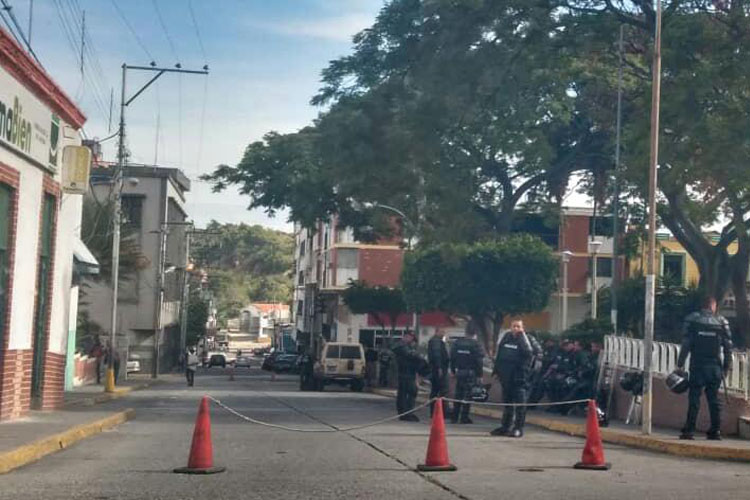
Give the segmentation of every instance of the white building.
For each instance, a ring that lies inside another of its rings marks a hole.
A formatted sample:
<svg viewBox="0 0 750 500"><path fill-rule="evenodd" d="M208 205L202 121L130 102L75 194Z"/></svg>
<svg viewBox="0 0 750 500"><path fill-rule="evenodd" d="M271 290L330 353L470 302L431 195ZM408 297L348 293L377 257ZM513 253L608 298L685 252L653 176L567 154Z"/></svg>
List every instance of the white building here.
<svg viewBox="0 0 750 500"><path fill-rule="evenodd" d="M35 61L16 42L10 34L0 28L0 419L16 418L26 413L30 408L53 409L62 404L69 336L75 337L76 301L71 291L74 268L74 250L79 244L82 200L80 195L66 194L62 187L62 158L66 147L81 145L80 130L85 120L83 114Z"/></svg>

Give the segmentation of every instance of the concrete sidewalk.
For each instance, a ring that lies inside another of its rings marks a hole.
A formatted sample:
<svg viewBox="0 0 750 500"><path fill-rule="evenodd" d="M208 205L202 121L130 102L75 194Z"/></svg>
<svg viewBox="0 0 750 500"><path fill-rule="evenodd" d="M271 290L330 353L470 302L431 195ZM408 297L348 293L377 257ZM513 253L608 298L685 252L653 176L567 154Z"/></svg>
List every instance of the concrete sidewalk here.
<svg viewBox="0 0 750 500"><path fill-rule="evenodd" d="M131 391L144 389L167 380L172 382L173 374L162 375L159 379L154 379L147 375L140 375L132 376L127 380L120 380L116 386L116 390L113 394L104 392L104 385L91 384L74 388L74 390L65 392L64 397L64 407L67 408L78 406L91 406L120 398L126 395Z"/></svg>
<svg viewBox="0 0 750 500"><path fill-rule="evenodd" d="M618 422L612 422L608 427L600 429L603 442L634 447L689 458L750 462L750 441L729 437L719 441L708 441L703 434L696 434L696 441L684 441L678 439L678 432L672 429L654 427L651 435L647 436L642 434L639 427ZM575 436L586 437L585 418L559 415L552 416L542 411L529 411L527 415L526 423L553 431ZM500 420L503 408L473 404L471 410L472 414ZM373 388L372 393L395 398L396 390ZM418 399L421 403L426 401L429 396L420 392Z"/></svg>
<svg viewBox="0 0 750 500"><path fill-rule="evenodd" d="M32 411L24 418L0 423L0 475L40 459L45 456L66 448L79 441L110 429L135 417L135 410L126 407L127 402L118 400L137 390L147 388L159 383L174 382L183 378L176 375L165 375L156 380L146 376L132 378L118 385L115 393L105 393L102 385L91 385L79 387L65 393L63 410L55 411Z"/></svg>

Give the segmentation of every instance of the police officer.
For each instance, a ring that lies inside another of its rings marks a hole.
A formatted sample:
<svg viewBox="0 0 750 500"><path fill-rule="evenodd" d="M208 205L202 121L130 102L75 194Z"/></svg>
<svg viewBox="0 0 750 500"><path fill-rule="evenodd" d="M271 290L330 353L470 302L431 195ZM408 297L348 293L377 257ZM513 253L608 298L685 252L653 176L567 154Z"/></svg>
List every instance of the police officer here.
<svg viewBox="0 0 750 500"><path fill-rule="evenodd" d="M416 349L414 332L408 331L404 333L403 338L396 346L393 350L397 362L398 370L397 407L398 414L403 414L414 409L417 393L416 376L424 361L418 354ZM410 414L401 416L399 420L418 422L419 418L411 412Z"/></svg>
<svg viewBox="0 0 750 500"><path fill-rule="evenodd" d="M383 387L387 387L389 383L389 372L391 360L391 354L390 350L387 345L384 344L379 354L379 385Z"/></svg>
<svg viewBox="0 0 750 500"><path fill-rule="evenodd" d="M456 339L453 343L451 348L450 365L451 371L456 378L455 400L468 400L472 388L482 376L484 352L476 337L476 330L471 322L467 327L464 337ZM469 416L470 403L455 403L451 423L459 423L471 425L472 421Z"/></svg>
<svg viewBox="0 0 750 500"><path fill-rule="evenodd" d="M315 388L314 369L314 361L310 348L305 348L300 363L300 390L305 391L312 390Z"/></svg>
<svg viewBox="0 0 750 500"><path fill-rule="evenodd" d="M428 361L430 368L430 378L431 386L430 399L446 396L448 388L448 378L449 358L444 339L445 334L438 326L434 334L428 342ZM430 411L431 417L434 409L434 402L432 402ZM447 413L444 406L444 413Z"/></svg>
<svg viewBox="0 0 750 500"><path fill-rule="evenodd" d="M498 344L497 351L493 373L497 374L502 385L503 402L509 404L523 404L527 403L530 362L535 354L530 341L524 330L523 321L516 320L511 323L511 330L505 334ZM506 406L504 412L501 426L491 431L491 435L498 436L522 437L526 410L525 406Z"/></svg>
<svg viewBox="0 0 750 500"><path fill-rule="evenodd" d="M700 395L704 389L709 408L711 426L707 434L708 440L720 440L720 405L718 394L722 379L731 368L731 334L727 320L722 316L716 314L717 305L715 299L710 297L704 300L702 310L691 314L686 317L683 328L683 340L677 363L678 368L683 369L688 354L690 354L689 399L686 422L679 439L692 440L700 404ZM719 355L723 353L723 364Z"/></svg>

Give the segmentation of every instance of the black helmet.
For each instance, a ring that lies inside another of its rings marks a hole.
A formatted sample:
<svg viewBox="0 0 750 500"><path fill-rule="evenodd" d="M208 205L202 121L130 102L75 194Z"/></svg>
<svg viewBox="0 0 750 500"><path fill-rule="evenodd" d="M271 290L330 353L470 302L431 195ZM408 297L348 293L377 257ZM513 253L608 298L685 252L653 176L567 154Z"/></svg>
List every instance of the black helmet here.
<svg viewBox="0 0 750 500"><path fill-rule="evenodd" d="M489 398L489 384L485 385L480 384L476 384L471 388L470 395L470 400L477 402L486 402Z"/></svg>
<svg viewBox="0 0 750 500"><path fill-rule="evenodd" d="M665 382L669 390L677 394L681 394L688 390L689 386L689 376L687 372L683 370L678 368L668 375Z"/></svg>
<svg viewBox="0 0 750 500"><path fill-rule="evenodd" d="M643 391L643 373L636 371L631 371L623 374L620 378L620 387L624 390L630 392L634 395L641 395Z"/></svg>

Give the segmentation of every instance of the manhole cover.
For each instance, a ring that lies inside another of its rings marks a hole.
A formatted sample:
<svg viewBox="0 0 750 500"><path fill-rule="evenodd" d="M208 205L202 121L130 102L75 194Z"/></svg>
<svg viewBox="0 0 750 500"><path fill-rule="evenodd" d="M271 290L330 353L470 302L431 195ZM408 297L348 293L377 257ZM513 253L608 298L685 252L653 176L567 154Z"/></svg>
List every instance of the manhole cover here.
<svg viewBox="0 0 750 500"><path fill-rule="evenodd" d="M522 469L518 469L518 471L523 472L544 472L544 469L538 468L520 468Z"/></svg>

